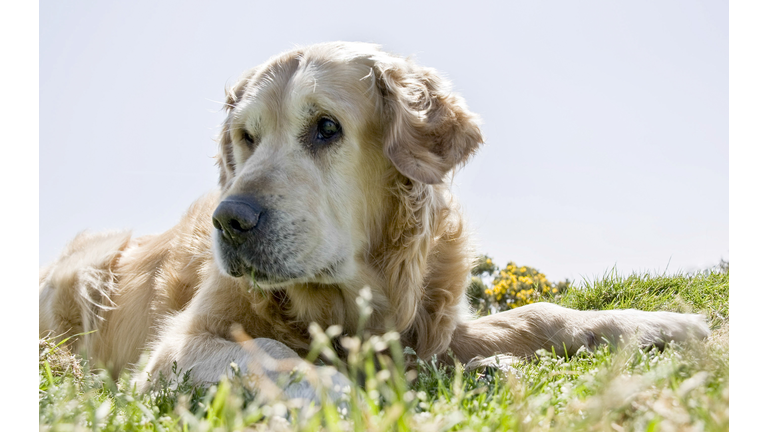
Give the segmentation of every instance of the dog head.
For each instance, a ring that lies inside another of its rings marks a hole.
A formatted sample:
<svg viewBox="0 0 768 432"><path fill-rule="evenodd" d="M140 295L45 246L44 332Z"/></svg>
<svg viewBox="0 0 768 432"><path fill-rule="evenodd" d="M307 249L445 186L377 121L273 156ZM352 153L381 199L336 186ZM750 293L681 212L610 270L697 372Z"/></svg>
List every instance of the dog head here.
<svg viewBox="0 0 768 432"><path fill-rule="evenodd" d="M483 141L476 116L467 110L462 98L450 92L449 83L431 69L418 66L412 62L383 52L374 45L358 43L328 43L301 48L278 56L249 71L227 92L227 115L221 135L218 158L222 199L213 216L215 255L220 268L232 276L248 275L265 287L298 282L340 283L350 280L359 270L361 256L368 252L375 231L393 211L393 182L440 186L451 169L465 162Z"/></svg>

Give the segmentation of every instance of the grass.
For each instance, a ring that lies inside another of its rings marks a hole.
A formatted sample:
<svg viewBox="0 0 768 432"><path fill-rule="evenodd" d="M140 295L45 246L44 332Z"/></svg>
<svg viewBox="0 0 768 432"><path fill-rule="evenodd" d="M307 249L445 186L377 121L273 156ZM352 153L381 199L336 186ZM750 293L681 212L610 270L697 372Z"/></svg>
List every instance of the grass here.
<svg viewBox="0 0 768 432"><path fill-rule="evenodd" d="M290 401L260 401L259 395L244 389L238 376L207 388L193 388L182 376L179 386L148 395L138 394L129 389L127 374L116 382L103 372L91 371L62 347L45 340L40 341L39 392L39 421L41 430L62 431L105 430L109 431L342 430L416 430L421 432L456 430L576 431L644 431L729 430L728 293L729 273L727 266L693 275L653 276L645 274L620 277L612 273L568 292L558 303L578 309L628 308L706 313L714 332L707 341L673 344L662 352L603 347L591 353L585 351L566 359L541 351L538 360L530 362L519 361L489 369L477 370L440 366L433 360L413 360L413 368L406 372L402 357L411 357L407 348L403 351L388 337L347 341L353 352L348 365L336 363L348 376L365 376L364 383L351 389L350 398L341 408L328 402L316 407L297 406ZM327 338L320 332L316 338L316 352L322 349ZM392 352L392 359L382 352Z"/></svg>

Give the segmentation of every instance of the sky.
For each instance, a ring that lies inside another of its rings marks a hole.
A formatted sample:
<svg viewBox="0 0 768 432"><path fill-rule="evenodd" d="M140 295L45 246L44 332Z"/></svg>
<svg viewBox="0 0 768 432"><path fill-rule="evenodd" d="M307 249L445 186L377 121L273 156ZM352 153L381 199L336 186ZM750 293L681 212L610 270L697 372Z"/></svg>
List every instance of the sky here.
<svg viewBox="0 0 768 432"><path fill-rule="evenodd" d="M677 273L707 268L729 258L729 51L728 2L720 1L567 2L429 2L279 2L60 2L43 0L39 9L39 265L52 261L73 236L81 230L132 229L136 235L161 232L171 227L194 200L218 185L213 159L225 90L245 70L297 45L336 40L372 42L442 72L481 118L486 142L470 163L455 176L453 188L474 233L478 251L489 255L500 265L509 261L537 268L554 281L594 279L615 268L617 272Z"/></svg>

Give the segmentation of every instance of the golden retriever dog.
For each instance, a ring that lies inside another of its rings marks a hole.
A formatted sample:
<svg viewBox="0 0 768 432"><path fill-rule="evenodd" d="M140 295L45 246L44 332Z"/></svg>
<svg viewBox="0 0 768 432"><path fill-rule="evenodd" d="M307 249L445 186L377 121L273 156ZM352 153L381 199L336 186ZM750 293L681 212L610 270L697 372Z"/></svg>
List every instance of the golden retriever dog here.
<svg viewBox="0 0 768 432"><path fill-rule="evenodd" d="M236 364L243 373L274 380L277 373L299 364L311 345L309 325L340 326L342 334L356 334L361 312L356 301L364 287L369 293L371 310L365 329L372 335L394 330L422 359L435 355L447 361L450 351L460 362L502 354L531 358L539 348L563 354L632 336L645 346L707 336L709 330L701 315L629 310L577 311L546 303L537 303L474 320L465 297L474 256L461 212L450 192L451 173L467 161L483 141L478 119L447 81L435 71L363 43L325 43L287 51L246 72L226 94L227 117L221 131L217 159L220 174L218 191L196 201L177 225L162 234L133 237L127 232L78 234L54 263L40 271L39 334L62 338L87 331L73 345L92 361L116 372L136 365L142 353L150 352L146 365L135 373L138 387L149 390L160 373L170 377L174 363L196 383L215 383Z"/></svg>

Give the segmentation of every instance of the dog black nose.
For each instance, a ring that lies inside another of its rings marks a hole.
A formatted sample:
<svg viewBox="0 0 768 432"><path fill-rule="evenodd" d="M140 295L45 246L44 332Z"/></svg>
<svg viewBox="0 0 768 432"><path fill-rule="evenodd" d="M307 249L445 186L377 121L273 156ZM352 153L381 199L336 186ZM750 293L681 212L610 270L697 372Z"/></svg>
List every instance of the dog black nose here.
<svg viewBox="0 0 768 432"><path fill-rule="evenodd" d="M248 232L256 227L263 212L263 209L254 198L247 196L235 196L228 197L221 202L213 213L213 224L216 229L222 232L222 235L225 240L235 245L241 245L245 240Z"/></svg>

